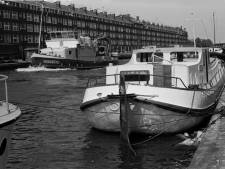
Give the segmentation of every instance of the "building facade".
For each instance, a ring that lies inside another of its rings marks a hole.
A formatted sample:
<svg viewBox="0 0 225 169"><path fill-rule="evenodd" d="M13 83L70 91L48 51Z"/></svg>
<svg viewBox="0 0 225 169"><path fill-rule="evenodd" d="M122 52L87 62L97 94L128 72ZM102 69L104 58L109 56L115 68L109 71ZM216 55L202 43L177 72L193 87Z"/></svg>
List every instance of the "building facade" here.
<svg viewBox="0 0 225 169"><path fill-rule="evenodd" d="M188 34L186 30L181 27L173 27L156 24L141 20L138 17L134 18L129 15L121 15L117 16L114 14L108 14L105 12L99 12L96 10L87 10L87 8L76 8L75 5L62 5L59 1L52 3L45 1L30 1L0 0L0 43L18 44L24 47L37 47L39 40L39 32L41 26L41 46L44 46L44 38L47 32L54 31L70 30L77 31L79 33L88 35L93 39L100 36L107 36L111 41L112 51L128 51L150 45L159 46L166 46L178 44L185 44L188 39Z"/></svg>

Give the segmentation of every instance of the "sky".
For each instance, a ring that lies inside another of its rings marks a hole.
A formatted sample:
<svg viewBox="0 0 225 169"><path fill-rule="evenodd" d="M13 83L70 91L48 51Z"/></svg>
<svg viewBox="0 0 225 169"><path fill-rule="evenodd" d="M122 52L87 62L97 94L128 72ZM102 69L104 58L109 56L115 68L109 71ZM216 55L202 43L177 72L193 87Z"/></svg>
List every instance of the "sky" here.
<svg viewBox="0 0 225 169"><path fill-rule="evenodd" d="M77 7L83 7L85 6L89 9L97 9L100 11L105 11L109 13L122 14L129 14L133 17L139 16L142 19L148 21L170 26L174 26L176 27L180 26L184 27L188 31L189 39L193 39L193 37L199 37L205 39L211 39L213 42L213 13L214 11L215 19L216 34L215 38L217 43L225 43L225 0L61 0L61 3L66 5L73 3ZM57 0L45 0L53 2Z"/></svg>

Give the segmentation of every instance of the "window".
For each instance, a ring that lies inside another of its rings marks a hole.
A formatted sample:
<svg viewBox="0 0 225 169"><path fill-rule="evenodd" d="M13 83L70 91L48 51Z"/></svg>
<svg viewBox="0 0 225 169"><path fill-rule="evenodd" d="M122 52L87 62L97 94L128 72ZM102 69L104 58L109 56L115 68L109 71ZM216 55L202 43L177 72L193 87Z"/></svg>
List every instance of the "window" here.
<svg viewBox="0 0 225 169"><path fill-rule="evenodd" d="M16 11L12 11L12 19L18 19L18 12Z"/></svg>
<svg viewBox="0 0 225 169"><path fill-rule="evenodd" d="M21 24L20 29L21 30L26 30L26 24Z"/></svg>
<svg viewBox="0 0 225 169"><path fill-rule="evenodd" d="M159 52L153 54L153 52L144 52L142 53L138 53L137 56L137 62L162 62L163 53Z"/></svg>
<svg viewBox="0 0 225 169"><path fill-rule="evenodd" d="M4 34L4 42L7 43L11 43L11 35L9 34Z"/></svg>
<svg viewBox="0 0 225 169"><path fill-rule="evenodd" d="M19 31L19 27L18 23L13 23L12 26L12 30L15 31Z"/></svg>
<svg viewBox="0 0 225 169"><path fill-rule="evenodd" d="M171 57L171 59L177 59L178 62L182 62L186 59L198 59L198 52L191 51L189 52L172 52L170 53Z"/></svg>
<svg viewBox="0 0 225 169"><path fill-rule="evenodd" d="M72 26L72 20L69 19L68 22L68 26Z"/></svg>
<svg viewBox="0 0 225 169"><path fill-rule="evenodd" d="M31 13L27 13L27 17L26 15L27 19L26 17L27 21L32 21L33 19L32 18L32 14Z"/></svg>
<svg viewBox="0 0 225 169"><path fill-rule="evenodd" d="M28 35L27 38L27 42L29 43L33 43L33 36L32 35Z"/></svg>
<svg viewBox="0 0 225 169"><path fill-rule="evenodd" d="M51 26L47 26L47 32L51 32L52 31L52 27Z"/></svg>
<svg viewBox="0 0 225 169"><path fill-rule="evenodd" d="M39 25L34 25L34 32L39 32Z"/></svg>
<svg viewBox="0 0 225 169"><path fill-rule="evenodd" d="M36 35L34 37L34 43L38 43L39 41L39 37L40 36Z"/></svg>
<svg viewBox="0 0 225 169"><path fill-rule="evenodd" d="M3 18L8 18L9 20L10 16L10 11L4 10L3 13Z"/></svg>
<svg viewBox="0 0 225 169"><path fill-rule="evenodd" d="M19 35L18 34L14 34L12 37L12 43L19 43Z"/></svg>
<svg viewBox="0 0 225 169"><path fill-rule="evenodd" d="M4 37L3 34L0 34L0 42L3 42L4 41Z"/></svg>
<svg viewBox="0 0 225 169"><path fill-rule="evenodd" d="M47 17L46 18L46 23L51 23L51 17L49 16Z"/></svg>
<svg viewBox="0 0 225 169"><path fill-rule="evenodd" d="M4 30L10 30L11 28L11 26L9 22L5 22L4 25Z"/></svg>
<svg viewBox="0 0 225 169"><path fill-rule="evenodd" d="M57 18L53 17L52 18L52 24L57 24Z"/></svg>
<svg viewBox="0 0 225 169"><path fill-rule="evenodd" d="M27 32L33 32L33 25L31 24L27 24Z"/></svg>
<svg viewBox="0 0 225 169"><path fill-rule="evenodd" d="M33 17L34 22L39 22L39 15L35 15L35 13Z"/></svg>
<svg viewBox="0 0 225 169"><path fill-rule="evenodd" d="M63 25L67 25L67 19L64 18L63 21Z"/></svg>

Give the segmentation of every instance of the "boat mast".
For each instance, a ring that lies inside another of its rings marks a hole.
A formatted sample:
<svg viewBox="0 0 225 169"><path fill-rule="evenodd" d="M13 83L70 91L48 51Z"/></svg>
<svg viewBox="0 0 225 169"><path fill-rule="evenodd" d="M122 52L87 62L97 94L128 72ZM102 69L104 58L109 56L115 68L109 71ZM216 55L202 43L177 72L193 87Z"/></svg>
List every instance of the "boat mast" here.
<svg viewBox="0 0 225 169"><path fill-rule="evenodd" d="M193 20L193 33L194 45L195 50L196 48L196 42L195 29L195 24Z"/></svg>
<svg viewBox="0 0 225 169"><path fill-rule="evenodd" d="M42 25L43 12L44 10L43 11L44 7L44 6L45 5L41 4L41 14L40 23L39 34L38 47L38 53L40 53L41 37L42 27Z"/></svg>
<svg viewBox="0 0 225 169"><path fill-rule="evenodd" d="M214 37L214 46L216 42L216 38L215 29L216 29L215 22L215 16L213 11L213 23Z"/></svg>
<svg viewBox="0 0 225 169"><path fill-rule="evenodd" d="M186 19L192 22L192 26L193 40L195 52L195 55L197 53L196 50L196 41L195 37L196 39L195 32L195 20L197 19L191 18L190 19ZM189 13L192 15L193 18L194 13L193 12Z"/></svg>

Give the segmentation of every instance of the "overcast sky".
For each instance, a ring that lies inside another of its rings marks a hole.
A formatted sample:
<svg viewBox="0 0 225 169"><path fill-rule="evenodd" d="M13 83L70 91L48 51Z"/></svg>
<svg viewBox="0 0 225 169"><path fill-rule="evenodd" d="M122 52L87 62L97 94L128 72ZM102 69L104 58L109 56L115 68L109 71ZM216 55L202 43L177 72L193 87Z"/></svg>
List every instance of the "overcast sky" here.
<svg viewBox="0 0 225 169"><path fill-rule="evenodd" d="M85 6L89 9L99 9L99 11L107 11L108 13L123 14L130 14L134 17L138 16L142 19L152 22L173 26L182 26L186 28L188 32L190 39L193 39L193 25L194 23L196 37L205 38L209 38L213 41L213 12L215 13L216 29L216 43L225 42L225 0L61 0L61 4L67 4L74 3L76 7L81 7ZM56 0L47 0L53 2Z"/></svg>

